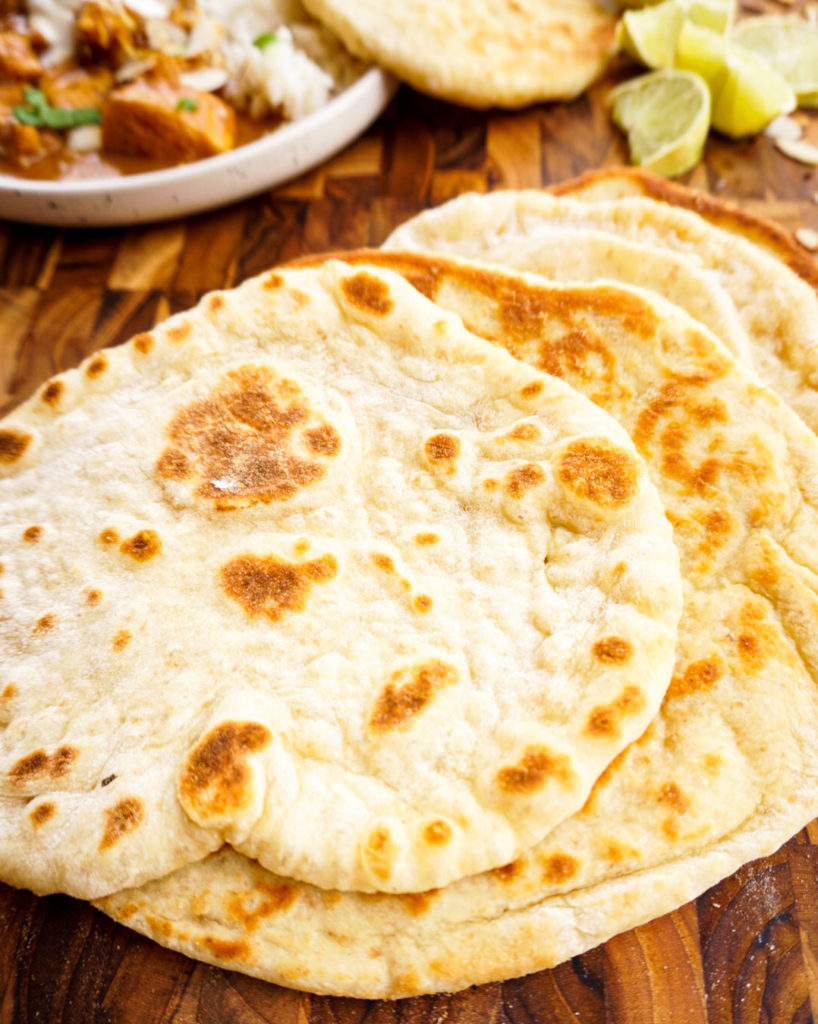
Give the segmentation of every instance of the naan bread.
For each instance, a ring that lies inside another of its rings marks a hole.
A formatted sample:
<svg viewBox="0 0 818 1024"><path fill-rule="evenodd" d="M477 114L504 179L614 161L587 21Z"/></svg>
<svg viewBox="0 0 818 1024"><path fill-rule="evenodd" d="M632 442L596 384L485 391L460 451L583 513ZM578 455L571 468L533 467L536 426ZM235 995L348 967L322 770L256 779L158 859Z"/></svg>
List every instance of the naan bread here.
<svg viewBox="0 0 818 1024"><path fill-rule="evenodd" d="M420 215L396 230L385 245L390 248L444 252L498 263L518 244L531 253L539 242L543 249L569 244L563 232L589 229L683 255L701 269L714 276L735 307L748 342L734 346L735 355L749 360L758 377L787 401L814 430L818 430L818 297L812 287L770 252L734 232L721 229L691 211L645 197L586 201L534 191L467 194ZM654 286L661 294L676 287L658 264ZM520 269L536 269L523 259L514 261ZM616 274L612 263L610 277Z"/></svg>
<svg viewBox="0 0 818 1024"><path fill-rule="evenodd" d="M207 298L194 310L49 382L0 427L0 535L2 539L0 795L0 879L31 889L97 896L162 875L229 843L274 870L327 887L380 891L422 890L506 862L583 804L596 777L653 716L669 683L681 597L677 556L662 506L625 431L584 397L479 339L393 274L335 265L273 273Z"/></svg>
<svg viewBox="0 0 818 1024"><path fill-rule="evenodd" d="M354 55L377 62L419 90L458 103L476 107L519 107L536 101L576 97L601 74L614 50L615 9L603 0L345 0L303 0L308 11L335 32Z"/></svg>
<svg viewBox="0 0 818 1024"><path fill-rule="evenodd" d="M550 187L549 191L556 195L567 195L586 201L608 200L632 197L643 197L692 211L717 227L741 236L761 247L776 257L812 287L818 290L818 263L796 242L788 231L768 219L758 216L739 206L701 191L687 187L641 169L633 167L616 167L590 171Z"/></svg>
<svg viewBox="0 0 818 1024"><path fill-rule="evenodd" d="M163 943L198 958L288 985L325 993L390 998L460 988L549 967L691 899L751 858L771 852L818 812L818 440L780 399L756 382L714 337L680 310L648 293L615 285L569 286L451 259L388 252L344 257L395 269L445 309L461 314L470 329L506 348L518 358L559 376L611 412L633 436L667 508L681 557L685 594L673 680L658 717L598 780L586 805L531 851L500 868L424 894L396 896L328 893L275 876L231 850L98 904L105 912Z"/></svg>

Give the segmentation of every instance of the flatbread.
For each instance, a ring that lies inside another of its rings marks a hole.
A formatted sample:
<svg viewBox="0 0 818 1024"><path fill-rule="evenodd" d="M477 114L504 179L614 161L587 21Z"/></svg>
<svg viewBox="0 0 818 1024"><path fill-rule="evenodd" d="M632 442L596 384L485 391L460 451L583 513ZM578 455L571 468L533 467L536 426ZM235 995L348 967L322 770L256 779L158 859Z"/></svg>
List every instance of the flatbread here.
<svg viewBox="0 0 818 1024"><path fill-rule="evenodd" d="M269 274L224 293L49 382L0 427L2 578L0 741L0 879L33 889L96 897L164 874L229 842L267 867L327 887L396 891L425 889L506 862L583 804L596 777L653 716L669 683L681 597L677 556L662 506L625 431L584 398L470 334L395 274L334 265Z"/></svg>
<svg viewBox="0 0 818 1024"><path fill-rule="evenodd" d="M639 168L629 167L614 167L590 171L552 186L547 190L556 195L566 195L586 201L607 200L632 197L645 197L694 212L714 226L743 237L769 252L812 287L818 290L818 263L797 243L789 232L769 219L758 216L735 204L702 191L684 186Z"/></svg>
<svg viewBox="0 0 818 1024"><path fill-rule="evenodd" d="M228 850L147 886L105 899L97 906L121 922L191 956L287 985L323 993L388 998L457 989L549 967L685 902L752 858L769 853L817 814L818 806L818 457L818 440L782 401L752 378L715 337L675 307L648 293L616 285L571 286L442 257L385 252L378 258L448 310L459 312L471 329L532 364L556 374L613 413L633 436L666 505L681 559L686 595L673 680L658 717L598 780L586 805L530 852L500 868L422 895L398 896L327 893L274 875ZM371 263L372 253L345 257Z"/></svg>
<svg viewBox="0 0 818 1024"><path fill-rule="evenodd" d="M517 107L543 100L571 98L585 90L601 74L614 50L616 8L603 0L448 0L444 3L421 0L303 0L308 11L335 32L354 55L377 62L419 90L444 99L474 107Z"/></svg>
<svg viewBox="0 0 818 1024"><path fill-rule="evenodd" d="M789 403L814 430L818 430L818 296L809 284L768 251L738 234L715 226L692 211L645 197L586 201L533 191L497 192L483 196L468 194L421 214L396 230L385 245L389 248L444 252L489 261L499 261L518 243L532 251L538 240L545 249L555 244L551 231L600 230L628 242L642 243L680 254L713 276L734 305L749 344L733 351L743 359L749 359L758 377ZM658 265L654 286L661 294L674 286ZM517 267L526 267L525 261L516 261Z"/></svg>

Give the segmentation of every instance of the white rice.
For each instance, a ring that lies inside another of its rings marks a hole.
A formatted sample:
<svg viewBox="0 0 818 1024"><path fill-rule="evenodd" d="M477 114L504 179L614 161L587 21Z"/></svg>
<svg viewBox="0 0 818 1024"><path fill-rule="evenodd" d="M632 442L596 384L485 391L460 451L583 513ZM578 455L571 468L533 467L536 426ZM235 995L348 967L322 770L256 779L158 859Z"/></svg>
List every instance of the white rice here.
<svg viewBox="0 0 818 1024"><path fill-rule="evenodd" d="M365 66L346 52L336 37L309 17L298 0L199 0L201 20L188 38L179 39L179 27L167 20L176 0L125 0L125 6L146 19L151 42L176 55L200 55L205 62L224 69L229 77L222 91L226 99L255 118L276 114L295 121L318 108L362 74ZM50 44L43 61L52 65L73 55L73 19L81 0L28 0L30 23ZM271 33L274 40L262 47L254 45L254 40ZM212 76L221 86L224 76ZM119 0L101 0L115 5Z"/></svg>

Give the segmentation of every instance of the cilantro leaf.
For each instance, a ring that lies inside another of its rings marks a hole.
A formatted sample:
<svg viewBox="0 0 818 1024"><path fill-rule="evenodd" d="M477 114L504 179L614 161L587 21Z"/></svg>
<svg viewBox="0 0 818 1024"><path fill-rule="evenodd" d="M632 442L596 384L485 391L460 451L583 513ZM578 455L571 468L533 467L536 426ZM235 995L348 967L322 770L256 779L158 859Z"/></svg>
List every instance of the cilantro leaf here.
<svg viewBox="0 0 818 1024"><path fill-rule="evenodd" d="M175 110L179 111L181 110L189 112L193 112L197 110L199 105L198 101L196 99L189 97L183 97L177 102Z"/></svg>
<svg viewBox="0 0 818 1024"><path fill-rule="evenodd" d="M253 40L253 45L263 52L269 45L270 45L276 41L276 32L269 31L261 34Z"/></svg>
<svg viewBox="0 0 818 1024"><path fill-rule="evenodd" d="M42 91L32 87L25 87L22 93L27 105L16 105L13 109L13 115L21 123L36 127L46 127L58 130L66 130L86 124L100 124L102 119L100 111L94 108L84 108L72 109L52 106Z"/></svg>

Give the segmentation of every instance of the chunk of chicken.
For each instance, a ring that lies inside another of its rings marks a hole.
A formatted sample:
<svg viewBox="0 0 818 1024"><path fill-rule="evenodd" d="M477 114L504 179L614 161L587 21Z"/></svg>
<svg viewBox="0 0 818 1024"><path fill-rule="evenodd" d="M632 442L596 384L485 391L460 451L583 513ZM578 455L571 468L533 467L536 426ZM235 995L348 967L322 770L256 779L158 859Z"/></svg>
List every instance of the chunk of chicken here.
<svg viewBox="0 0 818 1024"><path fill-rule="evenodd" d="M0 34L0 73L3 77L20 80L35 80L42 70L41 63L27 36L21 33L11 30L2 30Z"/></svg>
<svg viewBox="0 0 818 1024"><path fill-rule="evenodd" d="M77 55L81 64L102 64L117 68L136 53L136 35L138 31L137 23L124 8L118 10L105 4L87 0L78 9L75 24L75 43Z"/></svg>
<svg viewBox="0 0 818 1024"><path fill-rule="evenodd" d="M163 79L136 81L111 92L103 117L103 147L111 152L129 155L150 157L173 162L184 162L224 152L234 148L236 141L235 114L229 106L212 94L197 91Z"/></svg>
<svg viewBox="0 0 818 1024"><path fill-rule="evenodd" d="M52 106L71 109L92 108L102 111L107 95L113 83L112 73L104 68L89 69L68 65L47 70L41 77L40 86Z"/></svg>
<svg viewBox="0 0 818 1024"><path fill-rule="evenodd" d="M60 147L60 137L54 132L21 123L14 115L13 109L17 104L24 105L22 85L1 85L0 90L0 156L21 168L27 167Z"/></svg>

